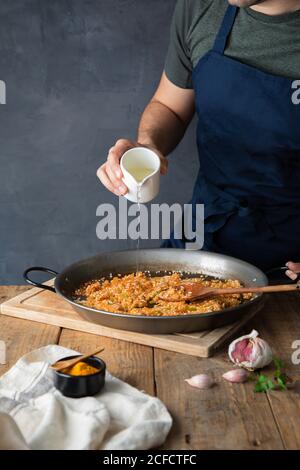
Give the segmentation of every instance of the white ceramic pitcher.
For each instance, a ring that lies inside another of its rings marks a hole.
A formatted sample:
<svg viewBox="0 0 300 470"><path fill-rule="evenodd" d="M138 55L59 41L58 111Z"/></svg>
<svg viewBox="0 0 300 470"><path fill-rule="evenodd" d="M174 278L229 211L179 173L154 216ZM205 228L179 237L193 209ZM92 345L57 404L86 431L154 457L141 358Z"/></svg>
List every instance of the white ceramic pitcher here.
<svg viewBox="0 0 300 470"><path fill-rule="evenodd" d="M160 179L160 159L154 151L143 147L136 147L125 152L121 159L120 164L123 175L123 180L128 188L128 192L124 195L129 201L136 202L145 203L150 201L156 197L159 191Z"/></svg>

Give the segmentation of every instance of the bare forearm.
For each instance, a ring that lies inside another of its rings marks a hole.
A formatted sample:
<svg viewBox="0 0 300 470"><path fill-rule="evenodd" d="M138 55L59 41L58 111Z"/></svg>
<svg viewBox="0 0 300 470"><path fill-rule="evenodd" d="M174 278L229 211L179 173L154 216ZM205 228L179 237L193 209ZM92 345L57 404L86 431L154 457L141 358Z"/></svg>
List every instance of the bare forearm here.
<svg viewBox="0 0 300 470"><path fill-rule="evenodd" d="M151 147L155 148L165 156L172 152L179 143L183 137L186 129L186 125L170 108L156 100L152 100L146 108L141 118L138 133L138 142L143 145L148 145Z"/></svg>

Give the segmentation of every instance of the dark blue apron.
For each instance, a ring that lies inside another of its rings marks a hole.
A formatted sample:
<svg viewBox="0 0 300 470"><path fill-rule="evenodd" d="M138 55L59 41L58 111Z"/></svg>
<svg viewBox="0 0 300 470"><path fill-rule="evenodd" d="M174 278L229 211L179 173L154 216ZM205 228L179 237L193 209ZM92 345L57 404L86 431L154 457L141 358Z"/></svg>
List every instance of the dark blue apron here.
<svg viewBox="0 0 300 470"><path fill-rule="evenodd" d="M193 80L198 118L197 139L200 163L200 169L194 189L192 200L192 204L205 204L205 242L204 249L229 255L243 259L265 270L284 264L289 260L300 261L300 107L292 103L292 86L293 80L269 74L225 56L224 52L238 11L237 7L229 6L212 50L207 53L198 63L193 72ZM162 246L183 248L186 240L174 240L173 236Z"/></svg>

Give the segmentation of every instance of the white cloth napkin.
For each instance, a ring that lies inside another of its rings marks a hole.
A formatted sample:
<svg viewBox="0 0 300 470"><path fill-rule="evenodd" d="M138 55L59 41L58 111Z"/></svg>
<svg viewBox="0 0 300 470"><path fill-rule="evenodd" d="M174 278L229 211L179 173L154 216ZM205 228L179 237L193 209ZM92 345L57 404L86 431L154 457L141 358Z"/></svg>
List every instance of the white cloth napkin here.
<svg viewBox="0 0 300 470"><path fill-rule="evenodd" d="M160 445L165 441L172 424L172 419L166 408L160 400L141 392L107 373L105 387L96 396L77 399L64 397L53 385L53 371L49 368L49 364L77 352L57 345L50 345L34 351L24 356L5 374L0 379L0 449L82 449L122 450L149 449Z"/></svg>

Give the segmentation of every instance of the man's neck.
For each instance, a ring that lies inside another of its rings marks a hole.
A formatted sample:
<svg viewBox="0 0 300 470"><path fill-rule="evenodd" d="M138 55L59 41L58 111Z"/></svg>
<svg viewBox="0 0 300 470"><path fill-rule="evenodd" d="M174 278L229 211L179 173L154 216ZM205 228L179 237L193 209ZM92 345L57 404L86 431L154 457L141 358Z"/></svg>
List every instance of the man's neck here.
<svg viewBox="0 0 300 470"><path fill-rule="evenodd" d="M263 13L267 15L279 15L287 13L294 12L300 9L300 0L266 0L256 5L251 6L250 8L256 11Z"/></svg>

